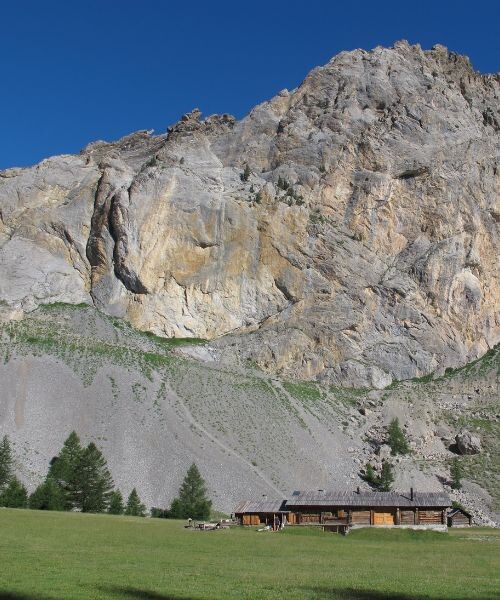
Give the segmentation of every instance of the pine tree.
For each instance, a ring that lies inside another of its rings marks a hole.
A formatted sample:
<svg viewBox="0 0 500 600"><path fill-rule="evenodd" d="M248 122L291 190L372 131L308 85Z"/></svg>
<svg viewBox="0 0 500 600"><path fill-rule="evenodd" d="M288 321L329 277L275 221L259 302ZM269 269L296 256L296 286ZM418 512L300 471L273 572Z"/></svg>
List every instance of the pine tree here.
<svg viewBox="0 0 500 600"><path fill-rule="evenodd" d="M0 495L0 506L15 508L26 508L28 496L25 487L14 475L7 486Z"/></svg>
<svg viewBox="0 0 500 600"><path fill-rule="evenodd" d="M64 492L65 496L65 509L70 510L75 507L77 502L78 484L77 482L79 477L78 469L82 457L83 451L79 438L75 431L72 431L64 443L59 455L52 460L47 477L51 479L59 485Z"/></svg>
<svg viewBox="0 0 500 600"><path fill-rule="evenodd" d="M179 490L179 496L173 501L169 512L172 518L189 518L205 520L209 518L211 509L212 503L206 496L206 488L205 483L196 465L193 463L188 470L185 478Z"/></svg>
<svg viewBox="0 0 500 600"><path fill-rule="evenodd" d="M124 513L124 509L123 498L121 492L117 489L112 492L110 496L108 510L108 514L120 515Z"/></svg>
<svg viewBox="0 0 500 600"><path fill-rule="evenodd" d="M29 498L29 508L39 510L46 510L61 511L66 509L66 494L59 484L52 477L47 477L45 481L36 488Z"/></svg>
<svg viewBox="0 0 500 600"><path fill-rule="evenodd" d="M463 475L462 468L458 458L456 456L452 461L450 469L451 481L451 488L457 490L462 488L461 480Z"/></svg>
<svg viewBox="0 0 500 600"><path fill-rule="evenodd" d="M405 434L401 428L399 424L399 420L395 417L390 423L388 429L388 444L391 448L391 455L406 454L410 453L410 448L407 440Z"/></svg>
<svg viewBox="0 0 500 600"><path fill-rule="evenodd" d="M364 478L369 484L373 485L377 485L377 477L373 466L369 463L368 462L365 468L365 474Z"/></svg>
<svg viewBox="0 0 500 600"><path fill-rule="evenodd" d="M394 479L393 471L391 465L388 461L383 461L382 466L380 477L378 479L378 487L379 491L387 492L391 490Z"/></svg>
<svg viewBox="0 0 500 600"><path fill-rule="evenodd" d="M73 479L71 482L71 487L74 498L75 506L83 512L102 512L106 510L114 485L111 475L107 467L107 463L101 452L92 441L83 451L77 464Z"/></svg>
<svg viewBox="0 0 500 600"><path fill-rule="evenodd" d="M5 435L0 443L0 490L9 483L13 476L12 466L13 462L12 453L10 443L8 437Z"/></svg>
<svg viewBox="0 0 500 600"><path fill-rule="evenodd" d="M245 163L244 171L243 172L240 176L241 180L245 182L248 181L249 178L251 174L251 170L247 163Z"/></svg>
<svg viewBox="0 0 500 600"><path fill-rule="evenodd" d="M128 498L127 505L125 510L125 514L131 516L135 516L144 517L146 512L146 508L141 502L138 494L135 487L130 494Z"/></svg>

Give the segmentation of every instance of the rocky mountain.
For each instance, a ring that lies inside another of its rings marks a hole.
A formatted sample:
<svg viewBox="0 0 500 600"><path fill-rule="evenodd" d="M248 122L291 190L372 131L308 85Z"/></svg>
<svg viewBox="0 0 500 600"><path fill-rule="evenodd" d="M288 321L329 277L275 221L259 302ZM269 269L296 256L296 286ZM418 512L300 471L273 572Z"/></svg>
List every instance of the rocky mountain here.
<svg viewBox="0 0 500 600"><path fill-rule="evenodd" d="M166 506L174 494L193 459L207 479L216 508L229 511L237 500L258 495L283 496L298 488L366 486L361 475L368 460L377 468L388 454L386 427L397 416L409 437L412 454L393 459L397 488L449 489L449 462L458 452L467 477L463 492L452 492L482 523L498 517L499 423L500 290L498 269L500 76L475 73L468 60L439 45L428 51L401 41L392 47L341 53L324 66L313 70L295 91L284 90L239 121L226 114L204 118L194 109L160 136L142 130L115 142L93 142L78 154L50 158L33 167L0 171L0 434L8 434L14 443L18 470L31 489L40 480L71 429L102 447L123 493L136 486L148 505Z"/></svg>
<svg viewBox="0 0 500 600"><path fill-rule="evenodd" d="M139 132L112 143L93 142L77 156L57 156L28 169L10 169L0 173L0 297L18 314L52 302L85 303L128 320L134 327L164 336L196 337L216 340L222 362L250 360L269 372L343 385L384 387L392 382L459 366L480 356L499 341L498 270L500 76L475 73L467 58L436 45L430 52L401 41L393 47L340 53L325 66L314 69L295 91L284 90L239 121L228 115L214 115L202 120L198 109L187 114L163 135Z"/></svg>

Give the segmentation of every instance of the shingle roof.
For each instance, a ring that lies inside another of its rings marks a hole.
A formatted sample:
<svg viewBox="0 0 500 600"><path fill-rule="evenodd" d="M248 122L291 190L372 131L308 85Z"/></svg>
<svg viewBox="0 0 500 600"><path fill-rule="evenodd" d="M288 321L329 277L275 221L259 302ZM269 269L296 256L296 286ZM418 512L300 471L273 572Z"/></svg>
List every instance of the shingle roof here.
<svg viewBox="0 0 500 600"><path fill-rule="evenodd" d="M278 500L245 501L240 502L235 508L233 512L236 513L267 513L290 512L285 508L286 500L282 499Z"/></svg>
<svg viewBox="0 0 500 600"><path fill-rule="evenodd" d="M471 514L464 509L459 508L455 508L455 509L450 510L447 514L448 517L452 517L459 513L462 513L468 517L471 517Z"/></svg>
<svg viewBox="0 0 500 600"><path fill-rule="evenodd" d="M392 492L371 492L361 491L360 493L348 491L300 491L295 493L292 497L287 500L286 507L290 508L298 506L348 506L371 507L379 506L392 507L447 507L452 504L448 495L442 492L414 492L412 501L410 493Z"/></svg>

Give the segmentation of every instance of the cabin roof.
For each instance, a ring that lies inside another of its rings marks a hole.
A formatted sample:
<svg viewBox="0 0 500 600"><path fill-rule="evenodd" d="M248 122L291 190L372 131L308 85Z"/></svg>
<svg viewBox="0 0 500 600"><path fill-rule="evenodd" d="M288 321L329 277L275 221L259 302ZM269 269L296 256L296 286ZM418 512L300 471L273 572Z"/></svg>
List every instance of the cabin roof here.
<svg viewBox="0 0 500 600"><path fill-rule="evenodd" d="M274 500L244 501L240 502L235 508L233 512L236 513L269 513L290 512L285 508L286 500L281 499L279 500Z"/></svg>
<svg viewBox="0 0 500 600"><path fill-rule="evenodd" d="M412 501L410 493L394 492L370 492L362 491L358 492L350 491L296 491L286 502L286 507L313 506L334 506L343 507L347 506L372 507L433 507L447 507L451 505L450 497L444 492L414 492Z"/></svg>
<svg viewBox="0 0 500 600"><path fill-rule="evenodd" d="M472 515L464 509L459 508L455 508L448 511L447 515L448 517L452 517L458 514L459 513L461 513L470 518Z"/></svg>

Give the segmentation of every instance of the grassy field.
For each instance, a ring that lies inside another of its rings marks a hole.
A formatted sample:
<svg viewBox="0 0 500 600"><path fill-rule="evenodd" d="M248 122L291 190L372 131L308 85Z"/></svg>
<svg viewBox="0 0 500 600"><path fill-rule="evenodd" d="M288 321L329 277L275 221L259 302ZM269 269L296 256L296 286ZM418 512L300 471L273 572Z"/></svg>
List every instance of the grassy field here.
<svg viewBox="0 0 500 600"><path fill-rule="evenodd" d="M447 533L376 530L358 530L345 537L310 529L289 529L279 533L258 533L254 530L237 528L225 531L201 532L184 530L182 522L152 519L0 509L0 600L93 599L185 600L224 599L411 600L432 600L491 599L500 598L500 531L489 529L455 530Z"/></svg>

